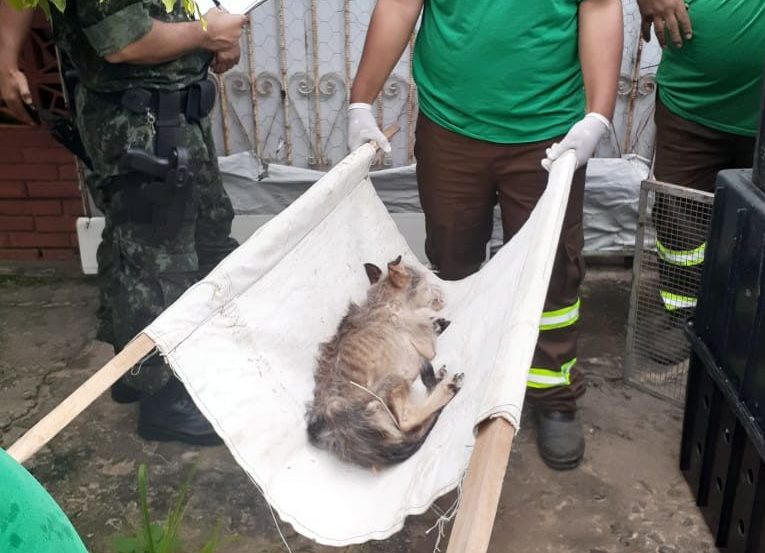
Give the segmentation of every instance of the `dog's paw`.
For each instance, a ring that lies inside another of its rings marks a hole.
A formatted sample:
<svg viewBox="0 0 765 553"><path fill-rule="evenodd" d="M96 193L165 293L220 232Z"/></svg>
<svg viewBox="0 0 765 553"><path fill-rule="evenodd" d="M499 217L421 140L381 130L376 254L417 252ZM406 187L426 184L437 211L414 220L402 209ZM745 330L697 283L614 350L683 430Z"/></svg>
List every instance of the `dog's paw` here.
<svg viewBox="0 0 765 553"><path fill-rule="evenodd" d="M449 382L448 386L451 391L456 394L462 387L464 379L464 373L458 373L453 375L450 382Z"/></svg>
<svg viewBox="0 0 765 553"><path fill-rule="evenodd" d="M433 321L433 327L435 332L440 335L448 328L451 323L452 322L443 318L438 318Z"/></svg>
<svg viewBox="0 0 765 553"><path fill-rule="evenodd" d="M436 380L439 382L443 380L447 375L447 370L445 366L442 366L435 374Z"/></svg>

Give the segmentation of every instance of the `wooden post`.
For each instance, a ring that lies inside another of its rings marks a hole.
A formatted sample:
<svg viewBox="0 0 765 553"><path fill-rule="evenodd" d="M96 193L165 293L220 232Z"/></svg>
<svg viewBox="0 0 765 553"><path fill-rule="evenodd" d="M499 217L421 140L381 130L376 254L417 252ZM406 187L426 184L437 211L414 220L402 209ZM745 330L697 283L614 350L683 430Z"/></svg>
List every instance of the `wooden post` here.
<svg viewBox="0 0 765 553"><path fill-rule="evenodd" d="M387 127L382 131L386 138L390 140L400 129L400 126L398 122L394 122L394 123ZM377 148L380 147L374 142L371 143Z"/></svg>
<svg viewBox="0 0 765 553"><path fill-rule="evenodd" d="M504 418L495 418L487 422L480 428L468 468L455 522L450 536L447 553L485 553L488 548L511 449L514 432L513 427Z"/></svg>
<svg viewBox="0 0 765 553"><path fill-rule="evenodd" d="M47 415L30 429L7 450L8 454L20 464L26 461L46 444L133 366L137 364L154 349L155 344L146 334L140 334L116 356L87 380Z"/></svg>

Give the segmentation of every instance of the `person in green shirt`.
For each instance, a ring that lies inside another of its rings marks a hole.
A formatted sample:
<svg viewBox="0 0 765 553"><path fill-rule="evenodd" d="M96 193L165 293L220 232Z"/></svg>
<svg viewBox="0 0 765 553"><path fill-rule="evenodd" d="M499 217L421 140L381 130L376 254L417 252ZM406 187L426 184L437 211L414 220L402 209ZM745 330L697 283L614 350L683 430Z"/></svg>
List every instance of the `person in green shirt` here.
<svg viewBox="0 0 765 553"><path fill-rule="evenodd" d="M752 167L761 102L765 61L765 2L750 0L639 0L645 38L649 40L652 24L663 49L657 79L658 84L655 113L656 132L654 174L658 180L706 192L714 192L717 173L724 169ZM688 356L687 347L677 347L687 343L682 327L695 309L706 245L686 230L698 217L694 206L686 202L673 202L660 195L652 211L657 233L656 247L660 262L660 286L659 297L662 307L649 323L652 358L668 366L680 362Z"/></svg>
<svg viewBox="0 0 765 553"><path fill-rule="evenodd" d="M403 51L421 13L422 19L414 50L413 73L417 85L419 106L415 149L419 194L426 221L426 254L441 278L458 280L478 270L485 259L486 245L492 233L494 205L500 203L505 241L510 239L523 225L547 185L546 168L565 151L574 150L578 163L540 327L540 334L528 381L527 400L535 408L539 451L547 464L556 469L576 468L584 455L584 435L576 414L577 400L585 391L585 381L576 366L577 322L579 315L579 287L584 276L582 215L586 164L609 125L614 108L623 39L622 10L620 0L379 0L373 13L360 64L352 89L348 123L349 146L353 149L367 140L376 140L387 152L391 148L374 121L370 106Z"/></svg>
<svg viewBox="0 0 765 553"><path fill-rule="evenodd" d="M0 551L4 553L87 553L85 546L65 514L37 480L4 451L0 448Z"/></svg>

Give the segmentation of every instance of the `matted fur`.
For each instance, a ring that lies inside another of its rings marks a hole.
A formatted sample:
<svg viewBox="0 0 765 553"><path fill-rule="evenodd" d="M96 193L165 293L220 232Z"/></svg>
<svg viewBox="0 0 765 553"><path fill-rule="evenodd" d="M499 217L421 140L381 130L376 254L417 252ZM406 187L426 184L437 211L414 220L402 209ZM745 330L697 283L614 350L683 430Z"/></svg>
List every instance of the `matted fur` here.
<svg viewBox="0 0 765 553"><path fill-rule="evenodd" d="M402 265L400 257L388 264L388 274L381 280L382 270L371 264L364 265L371 283L365 302L359 305L351 303L333 339L321 344L315 374L314 400L307 409L307 428L311 444L332 452L344 460L367 467L385 466L405 461L418 450L435 424L440 412L461 387L462 375L455 375L447 379L445 369L434 372L430 362L434 358L436 338L449 325L448 321L436 318L443 305L441 290L412 267ZM412 384L420 376L429 393L423 401L416 402L410 394Z"/></svg>

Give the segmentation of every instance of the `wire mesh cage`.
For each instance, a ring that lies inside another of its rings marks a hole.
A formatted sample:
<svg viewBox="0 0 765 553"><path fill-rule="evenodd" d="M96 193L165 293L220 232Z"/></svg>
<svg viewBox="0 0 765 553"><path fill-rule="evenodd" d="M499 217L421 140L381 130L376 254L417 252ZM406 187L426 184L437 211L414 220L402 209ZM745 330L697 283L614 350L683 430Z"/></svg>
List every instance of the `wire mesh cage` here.
<svg viewBox="0 0 765 553"><path fill-rule="evenodd" d="M684 331L685 323L694 315L708 233L712 214L713 194L649 180L642 183L640 194L639 214L627 335L626 357L624 372L625 381L648 392L679 404L684 402L690 347Z"/></svg>

